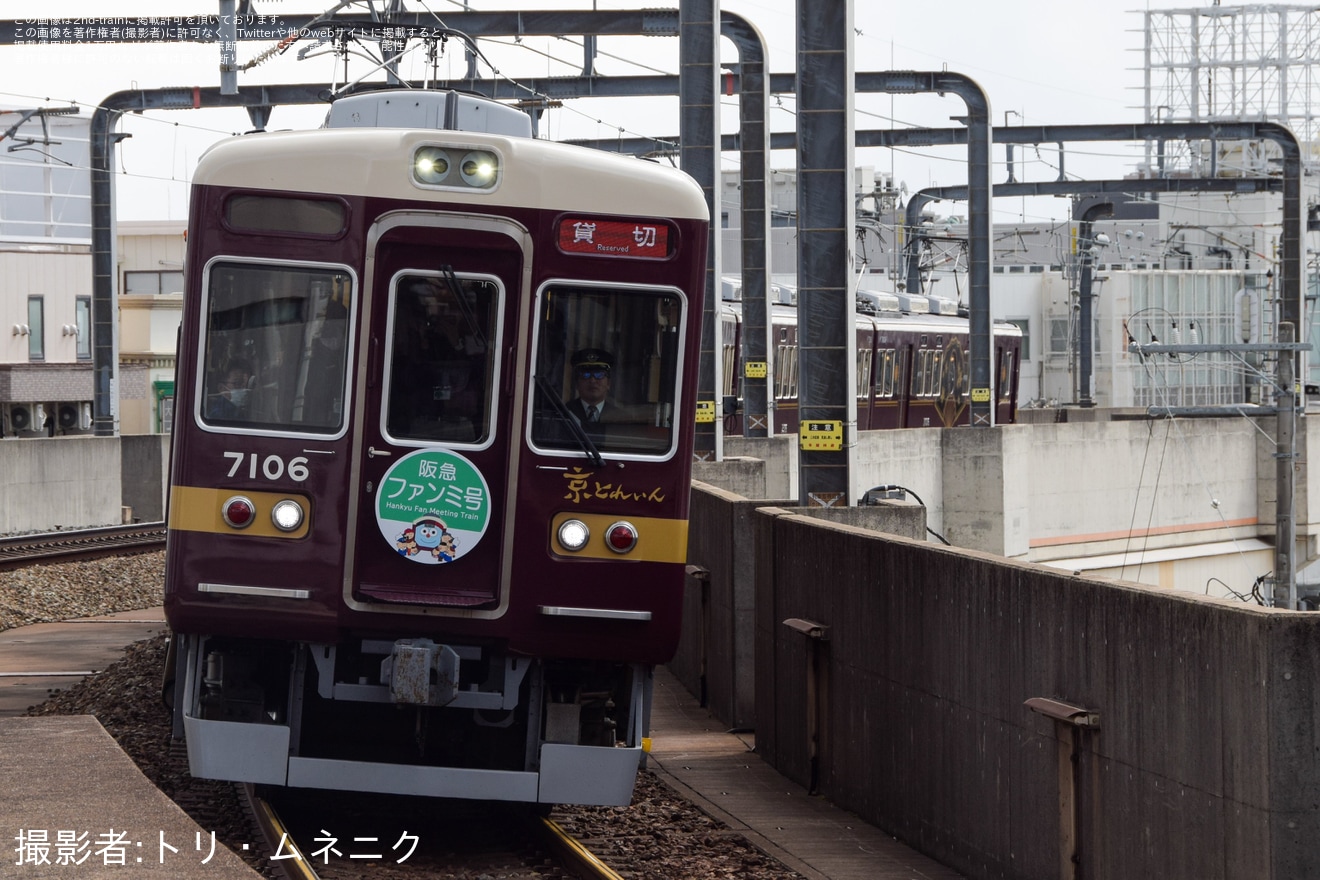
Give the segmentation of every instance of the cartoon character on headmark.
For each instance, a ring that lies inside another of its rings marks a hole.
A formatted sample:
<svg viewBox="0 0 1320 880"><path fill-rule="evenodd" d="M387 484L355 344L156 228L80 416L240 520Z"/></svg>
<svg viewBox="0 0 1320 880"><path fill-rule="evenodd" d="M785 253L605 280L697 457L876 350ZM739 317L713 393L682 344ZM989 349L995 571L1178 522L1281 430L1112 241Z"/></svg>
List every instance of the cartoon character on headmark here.
<svg viewBox="0 0 1320 880"><path fill-rule="evenodd" d="M423 517L414 522L411 527L404 530L396 540L396 548L400 555L411 557L423 554L429 555L434 561L442 563L453 561L457 554L457 542L442 521L434 517Z"/></svg>

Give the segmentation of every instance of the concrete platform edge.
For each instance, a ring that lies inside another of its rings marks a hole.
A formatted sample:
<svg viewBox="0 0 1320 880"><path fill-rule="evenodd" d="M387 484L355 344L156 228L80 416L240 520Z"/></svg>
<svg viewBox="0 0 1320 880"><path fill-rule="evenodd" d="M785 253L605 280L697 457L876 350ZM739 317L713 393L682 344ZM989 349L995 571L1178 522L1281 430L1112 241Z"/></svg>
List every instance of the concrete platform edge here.
<svg viewBox="0 0 1320 880"><path fill-rule="evenodd" d="M660 761L648 756L646 766L658 778L683 798L687 799L712 818L723 823L744 836L749 842L767 856L776 860L810 880L830 880L830 878L779 846L764 835L717 805L664 769Z"/></svg>

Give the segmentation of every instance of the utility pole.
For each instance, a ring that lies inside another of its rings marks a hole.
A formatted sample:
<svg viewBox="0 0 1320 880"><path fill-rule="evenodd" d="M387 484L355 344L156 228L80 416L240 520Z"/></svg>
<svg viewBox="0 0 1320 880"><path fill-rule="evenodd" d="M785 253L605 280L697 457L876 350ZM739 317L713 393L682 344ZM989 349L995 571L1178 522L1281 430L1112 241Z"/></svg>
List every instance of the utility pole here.
<svg viewBox="0 0 1320 880"><path fill-rule="evenodd" d="M1097 247L1093 229L1095 220L1101 217L1113 215L1113 202L1099 202L1085 209L1080 219L1078 233L1078 248L1080 261L1079 284L1079 349L1080 367L1076 399L1081 407L1095 407L1093 390L1094 382L1094 300L1093 269Z"/></svg>
<svg viewBox="0 0 1320 880"><path fill-rule="evenodd" d="M1147 411L1150 416L1207 415L1237 412L1254 415L1276 414L1276 541L1272 596L1272 606L1293 610L1297 609L1297 592L1295 580L1295 539L1296 527L1293 508L1297 456L1295 430L1296 418L1295 361L1298 353L1311 350L1311 344L1295 342L1295 324L1281 320L1277 327L1278 340L1274 343L1250 344L1185 344L1179 345L1130 343L1127 350L1141 357L1159 354L1193 354L1215 352L1258 353L1276 353L1275 406L1168 407L1152 406Z"/></svg>
<svg viewBox="0 0 1320 880"><path fill-rule="evenodd" d="M1296 526L1293 512L1296 450L1295 429L1294 352L1282 348L1293 344L1295 336L1295 326L1290 322L1281 322L1278 327L1280 349L1277 361L1277 436L1275 453L1277 490L1276 499L1276 537L1273 606L1296 610L1297 594L1294 573L1295 535Z"/></svg>

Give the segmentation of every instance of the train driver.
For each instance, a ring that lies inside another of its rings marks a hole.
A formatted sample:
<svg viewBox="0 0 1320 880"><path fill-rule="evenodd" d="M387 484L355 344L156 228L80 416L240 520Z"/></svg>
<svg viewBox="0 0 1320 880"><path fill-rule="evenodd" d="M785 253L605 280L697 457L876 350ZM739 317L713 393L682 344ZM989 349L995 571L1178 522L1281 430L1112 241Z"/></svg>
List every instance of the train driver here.
<svg viewBox="0 0 1320 880"><path fill-rule="evenodd" d="M588 348L577 351L572 358L575 397L566 403L568 410L587 429L589 434L602 433L601 429L591 427L615 420L616 408L608 398L614 361L612 354L602 349Z"/></svg>
<svg viewBox="0 0 1320 880"><path fill-rule="evenodd" d="M251 375L246 365L236 361L225 371L217 389L217 393L208 396L207 418L229 420L242 417L246 403Z"/></svg>

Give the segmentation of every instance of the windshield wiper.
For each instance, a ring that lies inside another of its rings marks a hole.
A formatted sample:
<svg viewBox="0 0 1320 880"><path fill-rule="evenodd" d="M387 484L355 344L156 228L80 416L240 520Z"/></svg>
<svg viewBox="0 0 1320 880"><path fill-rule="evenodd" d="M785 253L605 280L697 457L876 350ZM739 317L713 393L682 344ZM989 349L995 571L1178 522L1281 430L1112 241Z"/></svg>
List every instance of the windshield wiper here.
<svg viewBox="0 0 1320 880"><path fill-rule="evenodd" d="M555 412L566 425L583 451L596 467L603 467L604 461L599 451L585 430L549 384L539 374L534 377L534 381L538 389L550 402Z"/></svg>
<svg viewBox="0 0 1320 880"><path fill-rule="evenodd" d="M441 274L450 290L475 340L482 350L486 350L486 340L480 328L475 314L472 307L467 301L465 291L451 265L441 265L440 270Z"/></svg>

